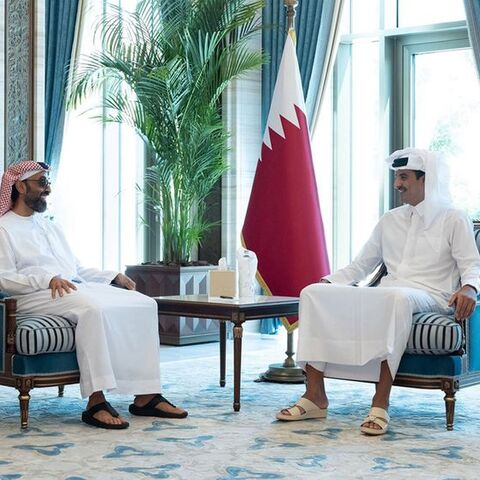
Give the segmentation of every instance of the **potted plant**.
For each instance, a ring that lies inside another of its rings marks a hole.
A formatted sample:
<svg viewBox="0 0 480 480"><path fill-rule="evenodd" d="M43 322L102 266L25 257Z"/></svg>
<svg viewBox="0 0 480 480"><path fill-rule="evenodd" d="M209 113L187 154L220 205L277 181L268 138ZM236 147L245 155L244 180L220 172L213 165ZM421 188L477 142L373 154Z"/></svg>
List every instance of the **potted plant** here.
<svg viewBox="0 0 480 480"><path fill-rule="evenodd" d="M234 0L141 0L131 13L112 7L112 13L102 19L97 28L103 49L84 57L75 69L69 96L69 107L78 106L92 91L102 91L101 112L97 117L102 121L129 124L144 140L149 161L145 173L145 182L142 188L146 204L160 225L162 261L157 270L168 270L166 280L146 280L129 268L128 272L137 282L140 291L152 295L183 293L179 287L190 282L171 278L179 275L183 265L189 265L191 250L213 224L205 220L205 200L228 167L226 159L228 136L221 114L221 97L228 85L244 73L260 67L264 60L264 54L249 47L249 40L260 29L262 1ZM171 330L171 325L165 327L162 319L160 333ZM195 285L205 285L204 280L193 279ZM167 287L162 290L154 288L155 284Z"/></svg>

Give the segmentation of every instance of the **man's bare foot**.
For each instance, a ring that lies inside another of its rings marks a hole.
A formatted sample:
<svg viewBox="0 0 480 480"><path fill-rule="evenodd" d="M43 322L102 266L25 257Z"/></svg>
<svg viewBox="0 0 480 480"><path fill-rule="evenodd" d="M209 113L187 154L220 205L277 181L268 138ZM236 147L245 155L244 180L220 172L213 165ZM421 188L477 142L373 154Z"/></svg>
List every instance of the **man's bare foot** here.
<svg viewBox="0 0 480 480"><path fill-rule="evenodd" d="M105 410L100 410L100 411L94 414L93 417L99 421L103 423L115 425L121 425L127 423L127 421L122 417L121 416L115 417ZM89 408L88 406L87 409Z"/></svg>
<svg viewBox="0 0 480 480"><path fill-rule="evenodd" d="M149 410L151 416L167 417L172 418L182 418L187 416L189 414L184 409L177 407L171 403L160 394L150 394L146 395L135 395L134 406L137 407L136 412L130 409L130 412L134 414L141 414L138 409L145 409L145 415L149 415ZM155 410L159 412L155 416Z"/></svg>
<svg viewBox="0 0 480 480"><path fill-rule="evenodd" d="M82 416L83 421L92 424L92 422L89 422L87 417L94 419L104 425L121 426L125 428L128 427L128 422L115 411L106 400L103 392L94 392L89 398L86 409ZM93 413L88 412L93 408L100 405L105 403L104 407ZM99 424L94 426L100 426ZM102 428L108 428L107 426Z"/></svg>

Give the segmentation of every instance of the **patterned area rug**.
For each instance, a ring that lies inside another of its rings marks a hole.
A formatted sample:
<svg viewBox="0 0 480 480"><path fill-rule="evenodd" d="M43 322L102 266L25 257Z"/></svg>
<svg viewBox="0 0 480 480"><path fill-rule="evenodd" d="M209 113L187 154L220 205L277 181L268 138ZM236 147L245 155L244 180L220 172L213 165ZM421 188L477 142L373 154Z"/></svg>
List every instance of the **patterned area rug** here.
<svg viewBox="0 0 480 480"><path fill-rule="evenodd" d="M453 480L479 478L480 456L480 388L474 387L457 393L455 431L445 431L443 395L438 391L429 392L400 388L393 389L391 411L392 419L391 430L383 437L364 437L357 428L367 411L373 387L358 383L332 380L328 382L331 406L328 419L286 423L274 421L275 410L294 402L303 392L303 385L284 385L253 382L268 362L260 350L257 355L248 354L244 357L241 412L235 414L232 409L232 378L228 375L226 388L218 387L218 366L216 357L179 359L162 363L164 394L172 401L188 409L190 414L186 420L159 420L129 416L127 408L130 398L110 395L111 403L130 420L131 426L127 431L103 431L82 424L79 418L84 407L77 386L66 387L64 398L56 398L56 389L38 389L33 391L30 412L30 429L20 433L17 398L14 389L0 387L1 422L0 479L69 479L201 479L224 480L269 479L381 479L404 478Z"/></svg>

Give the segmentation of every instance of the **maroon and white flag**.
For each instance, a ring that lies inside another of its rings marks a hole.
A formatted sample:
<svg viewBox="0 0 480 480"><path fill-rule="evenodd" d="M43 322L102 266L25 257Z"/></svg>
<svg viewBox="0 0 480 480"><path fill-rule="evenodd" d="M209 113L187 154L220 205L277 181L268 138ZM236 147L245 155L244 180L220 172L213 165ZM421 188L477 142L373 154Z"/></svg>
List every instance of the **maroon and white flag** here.
<svg viewBox="0 0 480 480"><path fill-rule="evenodd" d="M305 286L319 281L321 277L329 273L329 265L313 165L306 111L292 30L286 40L275 87L251 194L242 233L242 241L246 248L255 252L258 258L257 278L269 295L298 296ZM291 332L297 325L296 317L285 318L284 325Z"/></svg>

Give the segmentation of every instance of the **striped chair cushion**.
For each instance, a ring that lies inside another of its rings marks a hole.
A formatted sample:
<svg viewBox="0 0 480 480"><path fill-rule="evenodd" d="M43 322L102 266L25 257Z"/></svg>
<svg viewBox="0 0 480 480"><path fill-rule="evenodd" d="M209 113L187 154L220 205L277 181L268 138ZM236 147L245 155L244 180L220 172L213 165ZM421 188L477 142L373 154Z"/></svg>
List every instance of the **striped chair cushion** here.
<svg viewBox="0 0 480 480"><path fill-rule="evenodd" d="M453 316L435 313L418 313L413 315L413 322L411 331L407 346L406 353L439 355L452 353L460 349L462 345L463 337L461 326L455 321Z"/></svg>
<svg viewBox="0 0 480 480"><path fill-rule="evenodd" d="M50 315L23 314L17 316L16 345L17 352L26 355L34 355L42 353L65 352L71 352L75 350L75 324L60 316Z"/></svg>

